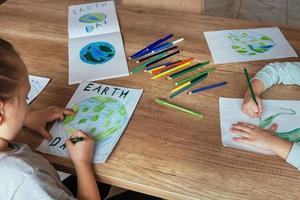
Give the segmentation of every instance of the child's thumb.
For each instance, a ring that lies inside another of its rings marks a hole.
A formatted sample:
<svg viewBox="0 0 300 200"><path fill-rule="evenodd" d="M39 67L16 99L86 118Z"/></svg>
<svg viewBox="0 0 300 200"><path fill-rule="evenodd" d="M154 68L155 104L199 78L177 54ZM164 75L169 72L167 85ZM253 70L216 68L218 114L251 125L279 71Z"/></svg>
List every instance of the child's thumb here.
<svg viewBox="0 0 300 200"><path fill-rule="evenodd" d="M51 141L52 137L53 136L49 133L51 132L49 132L44 128L40 128L40 130L39 131L42 136L49 141Z"/></svg>

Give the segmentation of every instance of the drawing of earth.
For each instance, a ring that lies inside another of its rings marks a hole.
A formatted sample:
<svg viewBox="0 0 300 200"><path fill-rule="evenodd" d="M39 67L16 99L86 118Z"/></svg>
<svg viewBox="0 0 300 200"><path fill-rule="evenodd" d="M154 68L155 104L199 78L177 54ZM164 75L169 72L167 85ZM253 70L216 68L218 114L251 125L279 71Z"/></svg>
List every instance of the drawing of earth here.
<svg viewBox="0 0 300 200"><path fill-rule="evenodd" d="M80 52L80 59L84 62L90 64L102 64L107 62L113 58L115 54L115 50L113 46L109 43L105 42L92 42L83 47Z"/></svg>
<svg viewBox="0 0 300 200"><path fill-rule="evenodd" d="M127 117L127 112L124 104L117 100L113 98L109 97L91 97L72 106L72 108L76 113L75 115L66 117L63 122L63 127L66 133L69 135L73 134L77 129L79 129L93 136L95 142L103 140L117 133L118 133L119 129L123 126L126 121Z"/></svg>
<svg viewBox="0 0 300 200"><path fill-rule="evenodd" d="M89 13L84 15L79 18L79 21L85 23L93 23L102 21L106 19L106 15L102 13L98 12L92 12L94 13Z"/></svg>
<svg viewBox="0 0 300 200"><path fill-rule="evenodd" d="M229 33L227 36L231 42L232 44L231 46L233 50L234 50L238 53L243 55L247 55L251 56L264 53L268 51L274 47L276 45L272 38L255 32L245 32L236 31Z"/></svg>

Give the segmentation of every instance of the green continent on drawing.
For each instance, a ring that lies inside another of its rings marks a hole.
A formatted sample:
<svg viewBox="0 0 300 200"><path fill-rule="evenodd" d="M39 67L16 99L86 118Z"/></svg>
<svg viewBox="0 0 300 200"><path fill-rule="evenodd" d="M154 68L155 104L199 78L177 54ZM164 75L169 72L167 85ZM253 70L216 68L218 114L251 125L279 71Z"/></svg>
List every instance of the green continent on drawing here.
<svg viewBox="0 0 300 200"><path fill-rule="evenodd" d="M261 120L259 126L261 128L265 128L272 124L273 120L277 117L281 115L294 115L297 113L292 109L281 108L284 112L277 113L266 118ZM286 132L276 132L275 135L278 136L278 137L291 142L300 142L300 128L296 128L296 129Z"/></svg>
<svg viewBox="0 0 300 200"><path fill-rule="evenodd" d="M126 121L127 117L127 112L124 104L117 100L113 98L109 97L91 97L72 106L72 109L77 113L72 116L67 116L63 122L63 127L67 134L70 135L78 129L88 133L93 137L95 141L103 140L117 133Z"/></svg>
<svg viewBox="0 0 300 200"><path fill-rule="evenodd" d="M252 31L233 31L227 35L228 38L231 42L231 46L233 50L240 54L250 56L261 54L266 52L271 49L276 45L272 38L268 36L262 35Z"/></svg>
<svg viewBox="0 0 300 200"><path fill-rule="evenodd" d="M94 13L89 13L84 15L79 18L79 21L85 23L93 23L102 21L106 19L106 15L102 13L98 12L92 12Z"/></svg>

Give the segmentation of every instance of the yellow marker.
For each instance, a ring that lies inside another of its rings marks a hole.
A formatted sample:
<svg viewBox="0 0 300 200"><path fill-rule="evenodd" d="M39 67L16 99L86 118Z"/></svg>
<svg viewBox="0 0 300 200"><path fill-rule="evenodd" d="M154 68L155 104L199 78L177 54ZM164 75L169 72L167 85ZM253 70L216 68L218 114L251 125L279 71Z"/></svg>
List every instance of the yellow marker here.
<svg viewBox="0 0 300 200"><path fill-rule="evenodd" d="M156 75L151 78L152 79L154 79L165 75L171 72L175 71L191 64L193 62L189 62L182 64L174 68L170 69L166 71Z"/></svg>
<svg viewBox="0 0 300 200"><path fill-rule="evenodd" d="M151 74L152 74L153 71L167 67L165 66L167 65L163 65L163 66L155 68L155 69L148 70L147 72Z"/></svg>
<svg viewBox="0 0 300 200"><path fill-rule="evenodd" d="M188 83L182 84L182 85L175 88L169 93L171 93L175 92L181 89L190 84L192 83L190 82L186 82Z"/></svg>

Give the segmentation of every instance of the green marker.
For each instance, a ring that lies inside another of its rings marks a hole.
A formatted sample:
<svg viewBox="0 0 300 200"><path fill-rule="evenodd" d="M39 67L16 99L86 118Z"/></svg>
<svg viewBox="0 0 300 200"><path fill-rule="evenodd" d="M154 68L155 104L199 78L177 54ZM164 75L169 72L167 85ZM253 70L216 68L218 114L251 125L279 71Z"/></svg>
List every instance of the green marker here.
<svg viewBox="0 0 300 200"><path fill-rule="evenodd" d="M181 76L187 73L192 72L198 69L199 68L206 66L208 63L209 65L209 61L207 61L205 62L196 64L188 68L182 70L171 75L166 78L169 79L173 79Z"/></svg>
<svg viewBox="0 0 300 200"><path fill-rule="evenodd" d="M157 98L156 97L155 102L158 104L162 106L173 108L173 109L181 111L189 114L200 118L202 119L205 116L200 112L194 111L190 109L186 108L176 104L172 103L169 102L159 98Z"/></svg>
<svg viewBox="0 0 300 200"><path fill-rule="evenodd" d="M201 77L195 79L190 82L192 83L179 90L173 93L168 97L169 99L173 98L178 95L185 91L186 90L190 88L199 83L207 78L207 73L202 76L204 77L199 76Z"/></svg>
<svg viewBox="0 0 300 200"><path fill-rule="evenodd" d="M161 58L166 55L167 52L164 52L158 55L152 59L144 63L133 69L130 73L131 74L135 73L141 70L147 66L148 64L153 62Z"/></svg>
<svg viewBox="0 0 300 200"><path fill-rule="evenodd" d="M206 73L210 73L214 71L216 69L214 68L209 68L197 74L186 78L175 83L176 86L179 85L183 84L197 78L202 75Z"/></svg>
<svg viewBox="0 0 300 200"><path fill-rule="evenodd" d="M246 68L244 68L244 73L246 77L248 87L249 87L251 95L253 100L256 104L258 107L258 104L254 93L253 88L251 84L250 78L248 72Z"/></svg>

